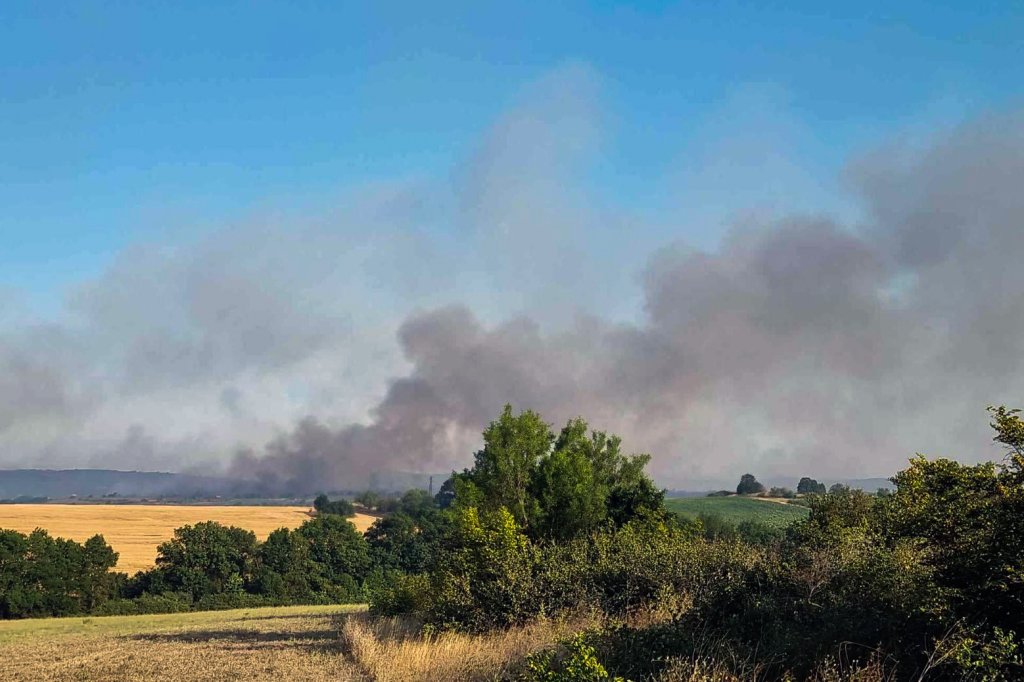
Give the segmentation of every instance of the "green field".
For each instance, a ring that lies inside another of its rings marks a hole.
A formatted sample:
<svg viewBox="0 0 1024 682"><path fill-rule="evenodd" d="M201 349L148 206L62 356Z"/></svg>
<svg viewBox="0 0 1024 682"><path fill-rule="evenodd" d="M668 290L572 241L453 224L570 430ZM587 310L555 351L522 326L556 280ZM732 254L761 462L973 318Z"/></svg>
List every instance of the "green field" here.
<svg viewBox="0 0 1024 682"><path fill-rule="evenodd" d="M736 524L746 521L759 522L775 528L785 527L796 521L806 518L810 511L805 507L744 497L692 497L690 498L670 498L665 500L665 507L670 511L688 518L695 518L701 515L714 515Z"/></svg>

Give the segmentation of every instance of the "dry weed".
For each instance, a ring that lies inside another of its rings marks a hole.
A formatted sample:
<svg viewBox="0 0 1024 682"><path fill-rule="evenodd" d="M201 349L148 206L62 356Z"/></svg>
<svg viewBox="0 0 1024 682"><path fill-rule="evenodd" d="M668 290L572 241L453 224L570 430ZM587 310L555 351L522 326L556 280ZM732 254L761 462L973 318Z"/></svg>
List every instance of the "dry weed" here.
<svg viewBox="0 0 1024 682"><path fill-rule="evenodd" d="M470 681L498 679L529 654L553 645L557 641L581 630L600 625L600 619L595 616L583 615L561 620L546 620L485 635L472 635L452 632L424 633L417 623L408 620L392 618L375 618L360 613L345 620L342 630L342 636L350 655L359 669L371 679L381 682L409 682L434 680Z"/></svg>

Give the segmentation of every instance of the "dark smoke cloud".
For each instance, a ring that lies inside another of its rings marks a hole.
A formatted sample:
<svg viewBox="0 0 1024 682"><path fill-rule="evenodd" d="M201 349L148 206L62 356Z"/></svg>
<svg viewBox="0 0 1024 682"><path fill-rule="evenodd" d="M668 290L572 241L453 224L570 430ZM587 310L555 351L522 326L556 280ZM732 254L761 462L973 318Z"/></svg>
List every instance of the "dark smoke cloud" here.
<svg viewBox="0 0 1024 682"><path fill-rule="evenodd" d="M761 215L737 199L737 218L718 244L702 248L674 241L641 258L635 246L657 235L687 234L687 213L674 211L647 220L613 208L584 190L583 175L600 142L593 73L574 65L539 83L499 121L449 183L411 182L365 189L315 218L266 217L176 249L141 247L123 254L109 271L73 294L67 321L0 327L0 442L15 463L135 461L133 468L180 468L227 461L228 472L271 491L359 487L380 470L438 472L467 465L481 430L506 402L539 411L556 424L577 415L624 436L630 449L652 452L655 477L668 486L720 485L751 469L764 477L888 475L916 450L976 460L992 457L983 406L993 402L1020 403L1024 333L1024 112L987 117L937 136L926 147L887 146L854 161L845 174L857 211ZM641 270L639 293L629 278Z"/></svg>
<svg viewBox="0 0 1024 682"><path fill-rule="evenodd" d="M416 315L403 324L398 337L412 372L393 384L370 425L323 433L339 440L330 447L297 448L261 461L294 473L293 462L345 462L327 475L344 476L345 468L383 459L393 465L433 470L465 460L474 436L507 402L537 409L556 423L581 413L600 426L624 433L633 447L655 452L655 471L669 481L706 481L723 472L758 466L772 476L819 470L848 475L889 473L917 449L972 459L988 457L983 406L994 401L1019 402L1024 344L1024 178L1024 119L1016 114L968 125L898 164L882 154L863 159L851 171L869 220L846 226L828 218L797 217L735 228L716 252L669 247L652 257L643 276L645 322L629 326L584 316L559 333L549 333L525 316L488 327L464 306L444 308Z"/></svg>

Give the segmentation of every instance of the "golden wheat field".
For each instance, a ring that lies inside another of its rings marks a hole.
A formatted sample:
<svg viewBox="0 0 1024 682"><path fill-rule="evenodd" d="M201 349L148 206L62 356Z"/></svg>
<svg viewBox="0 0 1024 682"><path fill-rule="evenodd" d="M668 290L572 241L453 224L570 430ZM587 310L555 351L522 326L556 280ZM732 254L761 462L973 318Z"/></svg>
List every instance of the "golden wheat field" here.
<svg viewBox="0 0 1024 682"><path fill-rule="evenodd" d="M108 505L13 504L0 506L0 527L26 533L41 527L54 536L81 541L100 533L119 555L117 570L131 573L153 567L158 545L172 536L175 529L184 525L210 520L251 530L262 540L278 527L295 528L310 518L310 508L293 506L196 506L174 505ZM368 528L376 518L362 513L349 519L361 533Z"/></svg>

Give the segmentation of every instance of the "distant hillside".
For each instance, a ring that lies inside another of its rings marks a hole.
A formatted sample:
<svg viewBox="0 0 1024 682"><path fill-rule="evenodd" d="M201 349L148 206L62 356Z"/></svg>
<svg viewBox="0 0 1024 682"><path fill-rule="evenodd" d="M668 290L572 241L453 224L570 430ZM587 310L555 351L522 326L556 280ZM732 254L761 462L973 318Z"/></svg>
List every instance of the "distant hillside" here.
<svg viewBox="0 0 1024 682"><path fill-rule="evenodd" d="M231 487L227 480L211 477L161 472L122 471L98 469L47 470L41 469L18 469L14 470L0 470L0 499L11 499L19 497L44 497L59 499L73 497L100 497L114 493L127 497L191 496L217 494Z"/></svg>

